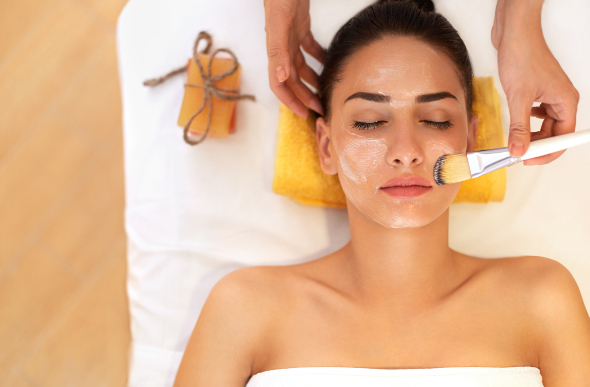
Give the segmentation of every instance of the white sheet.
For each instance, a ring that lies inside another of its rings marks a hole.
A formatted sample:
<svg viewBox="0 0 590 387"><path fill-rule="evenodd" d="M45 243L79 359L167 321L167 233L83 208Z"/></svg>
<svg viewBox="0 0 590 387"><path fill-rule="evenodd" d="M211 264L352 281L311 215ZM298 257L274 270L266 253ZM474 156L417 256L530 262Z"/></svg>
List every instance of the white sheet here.
<svg viewBox="0 0 590 387"><path fill-rule="evenodd" d="M241 266L302 262L315 259L341 247L350 237L346 211L304 206L271 192L279 102L268 87L263 0L131 0L119 16L117 40L123 100L126 188L126 229L129 239L128 284L133 340L129 386L172 386L182 354L208 292L219 278ZM574 274L588 306L590 300L590 145L570 149L550 165L527 167L519 165L507 169L508 185L505 202L486 204L456 204L451 206L450 244L453 249L484 257L519 255L542 255L560 261ZM255 94L258 102L240 101L237 110L237 133L225 139L208 139L193 148L182 141L182 129L176 125L185 78L182 74L151 90L141 83L187 62L196 36L202 29L212 33L214 48L230 47L243 65L241 93ZM543 28L549 46L581 95L577 120L579 130L590 129L590 79L586 73L590 59L590 27L586 20L590 12L590 3L583 0L546 0L543 11ZM435 0L436 7L457 28L469 49L476 76L494 75L498 86L496 53L489 39L496 0ZM311 0L312 30L317 40L326 48L335 32L349 17L373 1L365 0ZM508 110L501 90L504 126L508 128ZM533 127L538 130L541 121L533 119Z"/></svg>

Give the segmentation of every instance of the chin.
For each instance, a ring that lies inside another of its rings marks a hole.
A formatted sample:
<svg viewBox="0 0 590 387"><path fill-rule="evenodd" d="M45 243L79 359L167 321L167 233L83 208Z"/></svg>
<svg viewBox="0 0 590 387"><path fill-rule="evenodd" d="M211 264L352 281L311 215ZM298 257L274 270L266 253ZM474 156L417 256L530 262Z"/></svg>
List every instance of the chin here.
<svg viewBox="0 0 590 387"><path fill-rule="evenodd" d="M422 206L415 204L411 209L405 210L398 207L402 206L393 206L388 208L384 207L379 207L359 208L355 205L358 211L363 214L366 219L381 225L387 228L416 228L426 226L438 218L449 207L443 208L433 209L428 206Z"/></svg>
<svg viewBox="0 0 590 387"><path fill-rule="evenodd" d="M390 197L382 193L377 194L368 193L360 195L359 189L347 190L344 183L343 189L347 198L348 206L353 206L357 213L367 221L375 223L387 228L416 228L425 226L437 219L447 210L459 191L461 184L456 184L441 186L437 187L437 191L430 192L419 197L408 199L398 199Z"/></svg>

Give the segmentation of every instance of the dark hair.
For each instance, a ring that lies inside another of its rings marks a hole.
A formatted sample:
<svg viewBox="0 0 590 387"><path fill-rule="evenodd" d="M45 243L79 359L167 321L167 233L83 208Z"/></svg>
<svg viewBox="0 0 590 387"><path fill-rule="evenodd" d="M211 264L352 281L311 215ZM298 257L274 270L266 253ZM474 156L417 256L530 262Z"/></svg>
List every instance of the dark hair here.
<svg viewBox="0 0 590 387"><path fill-rule="evenodd" d="M342 26L334 37L326 53L323 72L319 76L319 87L318 92L325 115L325 119L329 119L331 114L330 105L332 94L335 84L341 80L341 74L348 58L362 48L386 36L403 36L414 37L438 49L449 57L456 66L461 83L465 92L467 115L470 120L473 97L472 82L473 71L466 46L457 32L444 16L434 11L434 3L430 0L379 0L358 13Z"/></svg>

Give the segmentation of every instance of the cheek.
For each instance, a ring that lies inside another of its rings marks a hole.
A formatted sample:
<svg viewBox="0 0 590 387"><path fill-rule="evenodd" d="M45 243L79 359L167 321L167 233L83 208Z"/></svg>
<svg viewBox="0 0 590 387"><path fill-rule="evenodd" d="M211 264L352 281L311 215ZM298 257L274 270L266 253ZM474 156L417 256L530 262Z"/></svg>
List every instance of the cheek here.
<svg viewBox="0 0 590 387"><path fill-rule="evenodd" d="M433 175L434 173L434 166L439 157L444 155L453 154L465 153L466 149L466 145L460 141L450 141L446 139L444 140L434 140L428 141L427 146L429 150L429 156L425 161L425 168ZM440 193L439 199L443 201L448 201L449 205L457 194L461 186L461 183L457 183L453 184L449 184L436 187Z"/></svg>
<svg viewBox="0 0 590 387"><path fill-rule="evenodd" d="M350 134L345 137L340 138L334 142L335 147L339 156L339 161L343 174L349 179L358 184L367 182L371 176L377 173L380 165L384 163L387 153L387 148L384 139L375 139L367 138L353 134Z"/></svg>
<svg viewBox="0 0 590 387"><path fill-rule="evenodd" d="M458 150L457 146L445 140L441 140L437 141L433 140L427 143L428 148L434 155L435 153L437 157L444 154L448 154L450 152L454 153Z"/></svg>
<svg viewBox="0 0 590 387"><path fill-rule="evenodd" d="M426 153L425 162L428 166L427 168L433 167L432 168L434 171L434 166L439 157L444 155L453 154L465 153L467 148L466 145L466 141L463 142L450 140L445 138L446 139L434 140L429 140L425 142L424 147Z"/></svg>

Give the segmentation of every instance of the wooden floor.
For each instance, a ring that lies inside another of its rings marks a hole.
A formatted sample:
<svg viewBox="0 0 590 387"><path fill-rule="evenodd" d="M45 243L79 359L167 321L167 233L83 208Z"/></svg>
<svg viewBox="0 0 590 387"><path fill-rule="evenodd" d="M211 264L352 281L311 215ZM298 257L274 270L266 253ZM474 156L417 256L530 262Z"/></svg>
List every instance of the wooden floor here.
<svg viewBox="0 0 590 387"><path fill-rule="evenodd" d="M128 372L129 318L125 284L126 270L126 239L123 227L124 195L121 104L115 49L116 20L126 0L2 0L0 4L0 386L20 387L71 386L125 386Z"/></svg>

